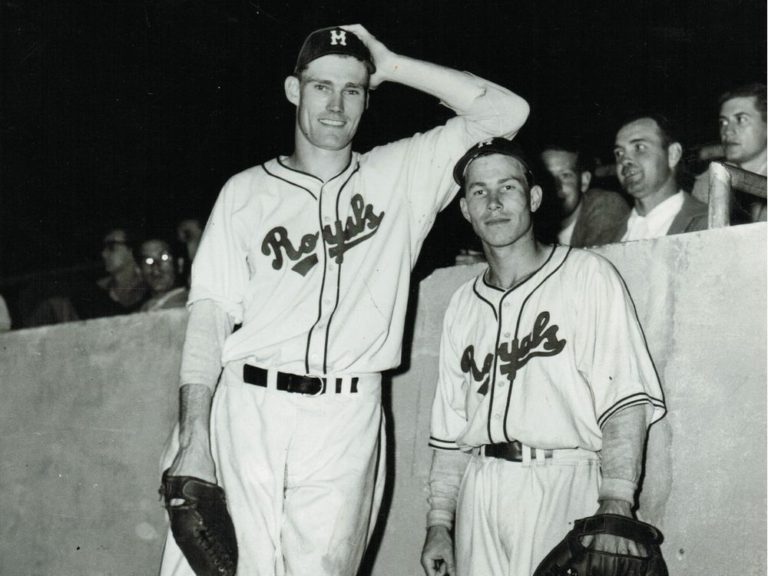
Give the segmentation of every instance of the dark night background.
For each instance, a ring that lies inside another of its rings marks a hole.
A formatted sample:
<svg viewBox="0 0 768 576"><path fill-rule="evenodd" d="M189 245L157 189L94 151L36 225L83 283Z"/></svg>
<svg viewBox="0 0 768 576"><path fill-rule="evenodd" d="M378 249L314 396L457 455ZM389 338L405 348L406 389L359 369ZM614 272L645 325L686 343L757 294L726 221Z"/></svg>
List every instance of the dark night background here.
<svg viewBox="0 0 768 576"><path fill-rule="evenodd" d="M242 0L0 0L0 40L2 69L0 103L0 291L15 291L28 274L98 261L104 230L127 221L152 234L172 236L176 221L187 215L205 218L223 182L234 173L292 148L293 110L283 96L283 79L291 70L302 39L312 28L360 21L394 51L470 71L513 89L531 102L532 116L518 138L529 148L561 135L578 137L608 161L618 118L631 107L661 108L677 120L687 145L716 140L717 97L725 89L746 81L766 80L766 0L676 1L455 1L449 0L366 2L262 2ZM374 93L355 146L359 150L430 127L449 114L432 99L396 85L385 85ZM426 243L427 257L440 266L448 264L464 229L453 211L438 219L439 240Z"/></svg>

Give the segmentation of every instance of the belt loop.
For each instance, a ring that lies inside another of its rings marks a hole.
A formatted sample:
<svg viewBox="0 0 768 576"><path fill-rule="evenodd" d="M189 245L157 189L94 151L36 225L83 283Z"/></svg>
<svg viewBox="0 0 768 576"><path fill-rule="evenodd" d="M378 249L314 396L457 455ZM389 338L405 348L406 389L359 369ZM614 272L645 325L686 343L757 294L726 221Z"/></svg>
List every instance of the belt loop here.
<svg viewBox="0 0 768 576"><path fill-rule="evenodd" d="M273 369L267 369L267 388L273 390L277 390L277 383L278 371Z"/></svg>
<svg viewBox="0 0 768 576"><path fill-rule="evenodd" d="M535 454L537 462L542 463L545 461L546 455L546 450L542 449L535 449Z"/></svg>
<svg viewBox="0 0 768 576"><path fill-rule="evenodd" d="M531 448L527 445L521 443L522 451L522 457L523 463L528 464L530 464L531 460Z"/></svg>

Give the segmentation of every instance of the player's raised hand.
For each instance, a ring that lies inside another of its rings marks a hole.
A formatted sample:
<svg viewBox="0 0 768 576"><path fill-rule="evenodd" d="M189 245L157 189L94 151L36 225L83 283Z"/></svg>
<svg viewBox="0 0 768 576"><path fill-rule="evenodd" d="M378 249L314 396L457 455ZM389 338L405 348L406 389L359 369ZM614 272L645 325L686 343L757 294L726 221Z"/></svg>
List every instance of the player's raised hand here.
<svg viewBox="0 0 768 576"><path fill-rule="evenodd" d="M340 27L353 33L363 42L370 52L377 71L370 77L370 89L374 89L384 82L388 80L393 67L390 62L396 55L385 46L385 45L370 33L366 28L359 24L341 25Z"/></svg>
<svg viewBox="0 0 768 576"><path fill-rule="evenodd" d="M455 576L455 565L453 549L453 543L449 532L447 528L443 526L432 526L428 530L424 546L422 551L421 562L427 576Z"/></svg>

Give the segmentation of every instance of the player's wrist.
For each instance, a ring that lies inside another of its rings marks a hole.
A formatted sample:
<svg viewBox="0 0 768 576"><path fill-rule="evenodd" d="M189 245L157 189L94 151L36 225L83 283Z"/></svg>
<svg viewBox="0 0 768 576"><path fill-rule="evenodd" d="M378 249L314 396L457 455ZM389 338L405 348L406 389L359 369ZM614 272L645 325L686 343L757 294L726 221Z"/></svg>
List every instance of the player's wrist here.
<svg viewBox="0 0 768 576"><path fill-rule="evenodd" d="M434 527L444 528L449 531L453 526L453 513L441 510L430 510L427 515L427 519L426 526L428 530Z"/></svg>
<svg viewBox="0 0 768 576"><path fill-rule="evenodd" d="M601 502L609 500L615 500L627 502L631 505L634 503L634 498L637 487L636 483L630 480L619 478L603 478L598 494L598 501Z"/></svg>

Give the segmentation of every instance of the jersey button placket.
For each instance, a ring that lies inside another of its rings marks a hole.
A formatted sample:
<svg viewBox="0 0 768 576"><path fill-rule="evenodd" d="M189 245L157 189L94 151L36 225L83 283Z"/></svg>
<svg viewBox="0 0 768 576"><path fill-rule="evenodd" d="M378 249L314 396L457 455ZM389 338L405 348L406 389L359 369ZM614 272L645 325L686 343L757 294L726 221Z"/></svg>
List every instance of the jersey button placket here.
<svg viewBox="0 0 768 576"><path fill-rule="evenodd" d="M328 325L336 304L338 287L338 267L334 257L330 256L329 251L335 247L328 243L335 233L336 221L335 209L336 199L331 188L323 186L320 191L320 218L321 234L323 238L323 265L325 270L321 292L320 309L320 317L315 327L318 346L310 359L315 365L318 372L325 371L324 363L326 351L329 347L329 343L326 343ZM326 233L327 229L331 233Z"/></svg>

